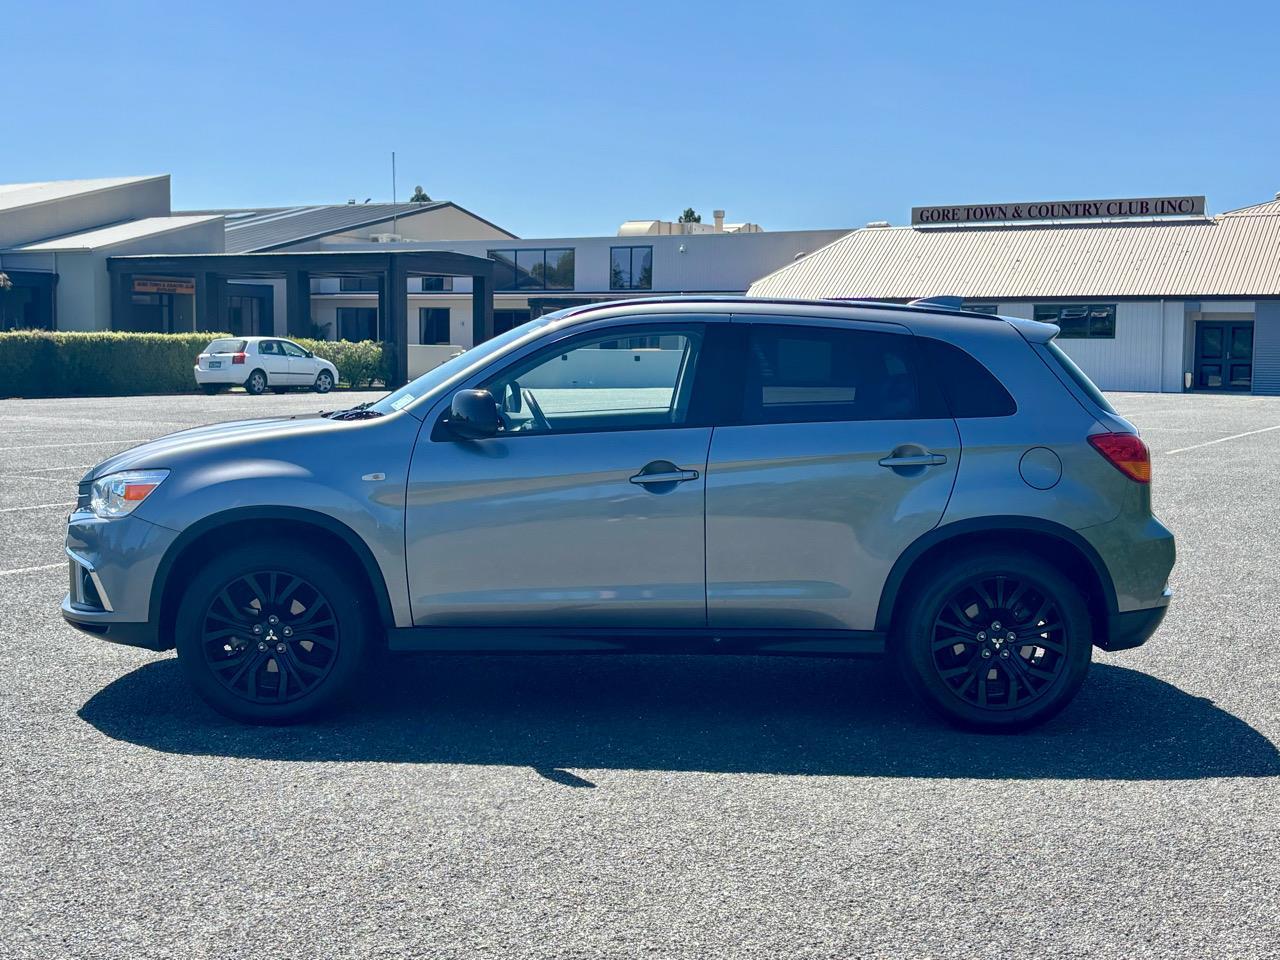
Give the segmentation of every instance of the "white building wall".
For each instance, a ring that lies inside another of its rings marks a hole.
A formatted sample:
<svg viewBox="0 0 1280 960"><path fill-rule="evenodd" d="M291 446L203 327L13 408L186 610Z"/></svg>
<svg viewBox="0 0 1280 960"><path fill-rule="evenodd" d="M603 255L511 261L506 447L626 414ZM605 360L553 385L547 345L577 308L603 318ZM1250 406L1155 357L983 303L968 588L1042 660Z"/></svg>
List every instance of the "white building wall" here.
<svg viewBox="0 0 1280 960"><path fill-rule="evenodd" d="M1180 389L1183 345L1181 331L1182 301L1145 300L1141 301L1121 301L1116 303L1116 335L1114 339L1058 339L1058 344L1102 390L1158 392L1163 389ZM1033 319L1035 302L1000 302L999 311L1002 315ZM1176 332L1170 335L1170 317L1177 317ZM1170 382L1178 382L1176 387L1164 387ZM1100 297L1098 302L1110 302ZM1056 302L1048 299L1039 302Z"/></svg>

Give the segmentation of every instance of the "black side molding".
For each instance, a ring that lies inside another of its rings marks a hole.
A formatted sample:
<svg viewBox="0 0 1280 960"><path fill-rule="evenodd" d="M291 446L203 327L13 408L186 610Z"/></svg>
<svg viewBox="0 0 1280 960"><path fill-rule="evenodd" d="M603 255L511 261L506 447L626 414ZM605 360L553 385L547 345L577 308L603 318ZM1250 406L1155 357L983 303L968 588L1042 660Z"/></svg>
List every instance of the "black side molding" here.
<svg viewBox="0 0 1280 960"><path fill-rule="evenodd" d="M747 654L807 656L878 656L885 652L885 634L877 632L808 629L774 630L735 628L674 628L668 629L505 627L428 627L393 628L386 631L389 650L447 653L541 654L548 653Z"/></svg>

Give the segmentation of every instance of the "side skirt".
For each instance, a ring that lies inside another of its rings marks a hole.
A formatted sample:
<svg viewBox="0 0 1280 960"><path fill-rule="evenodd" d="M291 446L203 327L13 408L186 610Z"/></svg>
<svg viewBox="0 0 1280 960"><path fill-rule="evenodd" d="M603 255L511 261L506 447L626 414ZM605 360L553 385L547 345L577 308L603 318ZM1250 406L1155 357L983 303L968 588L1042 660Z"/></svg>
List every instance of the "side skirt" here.
<svg viewBox="0 0 1280 960"><path fill-rule="evenodd" d="M444 653L556 653L735 654L812 656L879 656L885 652L885 634L871 631L678 628L666 630L614 628L442 627L393 628L387 631L388 648L393 651L426 651Z"/></svg>

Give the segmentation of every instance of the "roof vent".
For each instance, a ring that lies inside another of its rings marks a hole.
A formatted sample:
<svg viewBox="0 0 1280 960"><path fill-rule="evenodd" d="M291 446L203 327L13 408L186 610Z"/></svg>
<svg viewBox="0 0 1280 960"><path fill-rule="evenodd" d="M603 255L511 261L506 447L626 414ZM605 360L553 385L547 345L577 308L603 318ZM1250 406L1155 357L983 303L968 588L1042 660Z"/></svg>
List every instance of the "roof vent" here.
<svg viewBox="0 0 1280 960"><path fill-rule="evenodd" d="M393 233L378 233L370 235L370 240L374 243L391 243L400 241L404 238L401 235Z"/></svg>
<svg viewBox="0 0 1280 960"><path fill-rule="evenodd" d="M886 228L891 226L890 222L885 220L876 220L867 222L866 227L869 228Z"/></svg>

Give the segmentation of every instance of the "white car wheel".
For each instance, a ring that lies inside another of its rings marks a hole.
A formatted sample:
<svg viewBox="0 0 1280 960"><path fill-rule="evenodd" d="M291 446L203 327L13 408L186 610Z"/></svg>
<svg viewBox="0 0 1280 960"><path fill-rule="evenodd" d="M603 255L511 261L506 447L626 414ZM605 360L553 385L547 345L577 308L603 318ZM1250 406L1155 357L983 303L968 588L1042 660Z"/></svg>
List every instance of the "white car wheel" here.
<svg viewBox="0 0 1280 960"><path fill-rule="evenodd" d="M314 385L315 392L320 393L326 393L330 391L334 384L332 374L327 370L321 370L316 379Z"/></svg>

